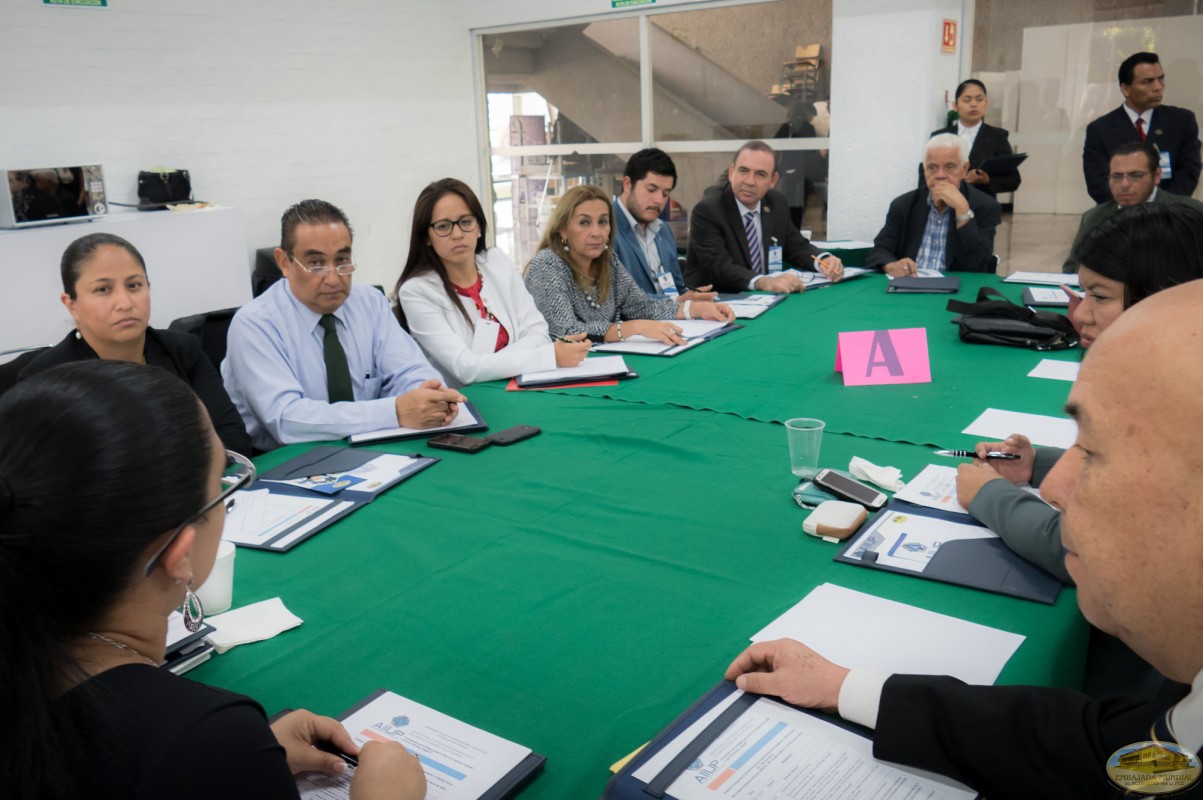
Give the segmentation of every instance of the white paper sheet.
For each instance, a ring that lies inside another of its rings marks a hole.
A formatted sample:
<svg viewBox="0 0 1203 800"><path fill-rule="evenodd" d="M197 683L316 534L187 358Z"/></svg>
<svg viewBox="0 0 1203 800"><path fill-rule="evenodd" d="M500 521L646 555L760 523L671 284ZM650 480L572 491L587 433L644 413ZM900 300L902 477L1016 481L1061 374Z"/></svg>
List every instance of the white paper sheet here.
<svg viewBox="0 0 1203 800"><path fill-rule="evenodd" d="M238 544L263 545L294 525L320 514L335 505L347 505L333 499L316 496L294 496L273 494L266 489L237 491L232 497L234 503L226 515L222 538Z"/></svg>
<svg viewBox="0 0 1203 800"><path fill-rule="evenodd" d="M1076 381L1082 363L1078 361L1066 361L1051 359L1043 359L1033 370L1028 373L1028 377L1052 379L1072 382Z"/></svg>
<svg viewBox="0 0 1203 800"><path fill-rule="evenodd" d="M872 755L872 741L818 718L763 697L736 720L669 788L669 794L680 800L714 800L718 798L788 798L821 797L825 800L891 800L922 797L926 800L972 800L977 793L950 779L876 760Z"/></svg>
<svg viewBox="0 0 1203 800"><path fill-rule="evenodd" d="M1080 282L1077 274L1023 271L1016 271L1004 278L1004 282L1013 283L1021 283L1058 286L1062 284L1073 286L1079 286Z"/></svg>
<svg viewBox="0 0 1203 800"><path fill-rule="evenodd" d="M611 352L649 355L676 354L705 343L708 339L696 338L687 340L685 344L674 346L666 343L639 336L618 342L599 344L593 347L593 352Z"/></svg>
<svg viewBox="0 0 1203 800"><path fill-rule="evenodd" d="M1071 419L995 409L990 407L961 432L962 433L1002 442L1011 433L1020 433L1028 437L1034 444L1067 449L1073 445L1077 435L1077 423Z"/></svg>
<svg viewBox="0 0 1203 800"><path fill-rule="evenodd" d="M412 428L401 426L356 434L347 437L349 442L353 444L358 444L410 435L431 435L441 432L452 431L477 424L479 420L468 408L466 404L460 404L456 418L449 425L423 429Z"/></svg>
<svg viewBox="0 0 1203 800"><path fill-rule="evenodd" d="M1026 291L1030 296L1033 303L1044 305L1050 305L1067 306L1069 299L1063 290L1059 288L1027 287Z"/></svg>
<svg viewBox="0 0 1203 800"><path fill-rule="evenodd" d="M287 609L280 598L276 597L236 609L206 619L216 630L205 637L212 643L219 654L239 645L272 638L282 632L301 625L303 621Z"/></svg>
<svg viewBox="0 0 1203 800"><path fill-rule="evenodd" d="M840 249L842 250L859 249L871 249L874 245L873 241L863 240L820 241L812 239L811 244L820 251Z"/></svg>
<svg viewBox="0 0 1203 800"><path fill-rule="evenodd" d="M755 319L768 310L772 306L756 303L747 303L740 301L731 301L726 304L731 308L737 319Z"/></svg>
<svg viewBox="0 0 1203 800"><path fill-rule="evenodd" d="M580 365L573 367L563 367L552 370L525 373L520 376L520 380L533 382L556 381L587 380L603 376L610 376L629 371L622 356L587 357Z"/></svg>
<svg viewBox="0 0 1203 800"><path fill-rule="evenodd" d="M477 800L532 752L528 749L391 692L386 692L342 721L351 738L360 746L370 739L398 742L420 758L427 780L426 800Z"/></svg>
<svg viewBox="0 0 1203 800"><path fill-rule="evenodd" d="M785 271L799 277L805 284L807 288L815 288L831 284L833 282L819 271L814 272L794 270ZM868 269L855 267L845 267L842 283L872 271Z"/></svg>
<svg viewBox="0 0 1203 800"><path fill-rule="evenodd" d="M957 513L968 514L967 510L957 501L956 488L957 468L932 464L927 466L900 490L895 494L895 498L919 505Z"/></svg>
<svg viewBox="0 0 1203 800"><path fill-rule="evenodd" d="M903 513L895 511L882 516L854 539L846 552L848 557L860 560L865 552L873 551L877 554L877 565L923 573L942 546L952 541L997 538L996 534L977 524L952 522L914 513Z"/></svg>
<svg viewBox="0 0 1203 800"><path fill-rule="evenodd" d="M752 637L753 642L790 638L803 642L833 662L846 666L866 666L890 673L951 675L971 684L991 685L1023 641L1023 636L827 583L815 588L798 603Z"/></svg>

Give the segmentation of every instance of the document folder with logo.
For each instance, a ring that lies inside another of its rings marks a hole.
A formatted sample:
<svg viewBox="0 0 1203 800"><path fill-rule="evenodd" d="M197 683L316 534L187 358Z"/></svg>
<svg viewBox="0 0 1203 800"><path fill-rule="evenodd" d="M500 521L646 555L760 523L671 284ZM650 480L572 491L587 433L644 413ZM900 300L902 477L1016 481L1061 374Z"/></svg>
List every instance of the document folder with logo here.
<svg viewBox="0 0 1203 800"><path fill-rule="evenodd" d="M950 779L877 760L871 756L871 731L831 715L787 705L777 699L742 693L730 682L724 681L712 689L624 765L608 784L602 800L681 800L697 798L756 797L827 797L847 790L848 796L870 796L941 797L958 800L974 799L976 792Z"/></svg>
<svg viewBox="0 0 1203 800"><path fill-rule="evenodd" d="M997 535L964 514L940 511L893 499L860 534L853 536L835 557L836 561L968 587L1052 605L1062 587L1060 581L1010 549Z"/></svg>

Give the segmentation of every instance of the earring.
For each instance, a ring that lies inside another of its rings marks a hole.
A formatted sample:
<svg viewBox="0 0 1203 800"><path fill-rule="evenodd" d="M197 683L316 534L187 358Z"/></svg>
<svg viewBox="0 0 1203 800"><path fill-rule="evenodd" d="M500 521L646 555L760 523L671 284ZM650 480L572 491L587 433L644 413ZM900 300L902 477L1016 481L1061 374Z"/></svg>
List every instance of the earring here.
<svg viewBox="0 0 1203 800"><path fill-rule="evenodd" d="M186 592L183 608L184 625L189 632L196 632L202 628L204 612L202 603L200 599L191 589L191 579Z"/></svg>
<svg viewBox="0 0 1203 800"><path fill-rule="evenodd" d="M77 329L74 334L75 339L77 340L81 340L82 338L80 331Z"/></svg>

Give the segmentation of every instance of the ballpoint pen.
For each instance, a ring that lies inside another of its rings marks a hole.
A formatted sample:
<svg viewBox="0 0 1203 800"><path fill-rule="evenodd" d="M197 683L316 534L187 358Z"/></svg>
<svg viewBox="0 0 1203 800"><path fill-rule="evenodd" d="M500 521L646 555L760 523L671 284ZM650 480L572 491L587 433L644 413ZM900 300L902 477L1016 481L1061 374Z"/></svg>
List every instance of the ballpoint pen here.
<svg viewBox="0 0 1203 800"><path fill-rule="evenodd" d="M977 458L976 452L970 450L938 450L934 453L941 456L969 458ZM1019 455L995 451L986 453L985 458L988 460L1020 460Z"/></svg>

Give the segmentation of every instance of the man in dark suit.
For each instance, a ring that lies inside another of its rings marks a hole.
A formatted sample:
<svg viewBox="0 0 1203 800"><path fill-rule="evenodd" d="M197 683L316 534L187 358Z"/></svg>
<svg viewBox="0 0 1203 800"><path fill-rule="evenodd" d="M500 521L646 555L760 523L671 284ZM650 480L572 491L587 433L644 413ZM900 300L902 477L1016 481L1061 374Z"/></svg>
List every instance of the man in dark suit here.
<svg viewBox="0 0 1203 800"><path fill-rule="evenodd" d="M1198 501L1197 477L1203 469L1203 364L1196 349L1182 344L1203 341L1203 281L1194 281L1158 293L1125 311L1093 346L1070 393L1068 409L1079 425L1075 446L1062 457L1041 487L1044 499L1061 509L1066 568L1077 584L1077 602L1088 621L1121 638L1168 679L1155 697L1096 700L1067 689L1007 686L970 686L949 677L885 675L863 667L846 670L792 639L754 644L734 661L725 675L745 691L778 696L790 703L829 710L872 728L874 756L947 775L992 798L1091 798L1119 796L1118 788L1108 782L1106 763L1118 750L1153 739L1198 752L1203 745L1203 590L1198 571L1203 561L1203 506ZM1203 794L1201 781L1177 798ZM1146 515L1159 508L1155 524Z"/></svg>
<svg viewBox="0 0 1203 800"><path fill-rule="evenodd" d="M1083 157L1083 169L1088 192L1096 203L1105 203L1111 200L1108 184L1108 166L1110 157L1119 145L1134 141L1146 141L1158 147L1162 172L1161 190L1190 197L1197 187L1202 167L1198 124L1194 113L1189 110L1162 104L1165 85L1165 74L1155 53L1141 52L1128 57L1119 68L1118 79L1125 101L1122 106L1087 125Z"/></svg>
<svg viewBox="0 0 1203 800"><path fill-rule="evenodd" d="M930 136L946 133L958 134L971 143L968 158L970 168L965 180L969 184L993 197L1000 193L1016 191L1021 182L1019 171L992 176L981 170L980 166L988 159L995 156L1009 156L1013 154L1007 130L983 123L988 106L986 87L980 80L970 78L964 81L957 87L955 105L958 116L957 121L944 128L932 132Z"/></svg>
<svg viewBox="0 0 1203 800"><path fill-rule="evenodd" d="M885 223L865 261L866 267L879 268L893 277L915 276L920 269L992 272L996 265L993 249L994 235L1001 216L1000 207L994 199L964 182L968 167L968 146L962 137L944 132L933 137L927 142L923 166L925 186L899 196L890 204Z"/></svg>
<svg viewBox="0 0 1203 800"><path fill-rule="evenodd" d="M1063 264L1063 273L1075 273L1078 269L1077 250L1090 232L1112 216L1121 208L1147 202L1190 205L1203 213L1203 204L1191 198L1175 195L1160 190L1161 170L1158 164L1159 154L1155 147L1147 142L1131 142L1119 146L1111 156L1108 180L1113 199L1097 206L1084 213L1068 257Z"/></svg>
<svg viewBox="0 0 1203 800"><path fill-rule="evenodd" d="M728 169L726 183L710 187L691 214L690 239L685 270L685 281L692 286L712 285L718 292L739 292L751 290L785 293L804 291L805 283L790 273L770 274L780 258L782 267L813 271L817 269L835 282L843 277L843 264L834 256L821 254L792 223L786 198L773 188L779 178L774 150L763 141L755 140L742 145Z"/></svg>

